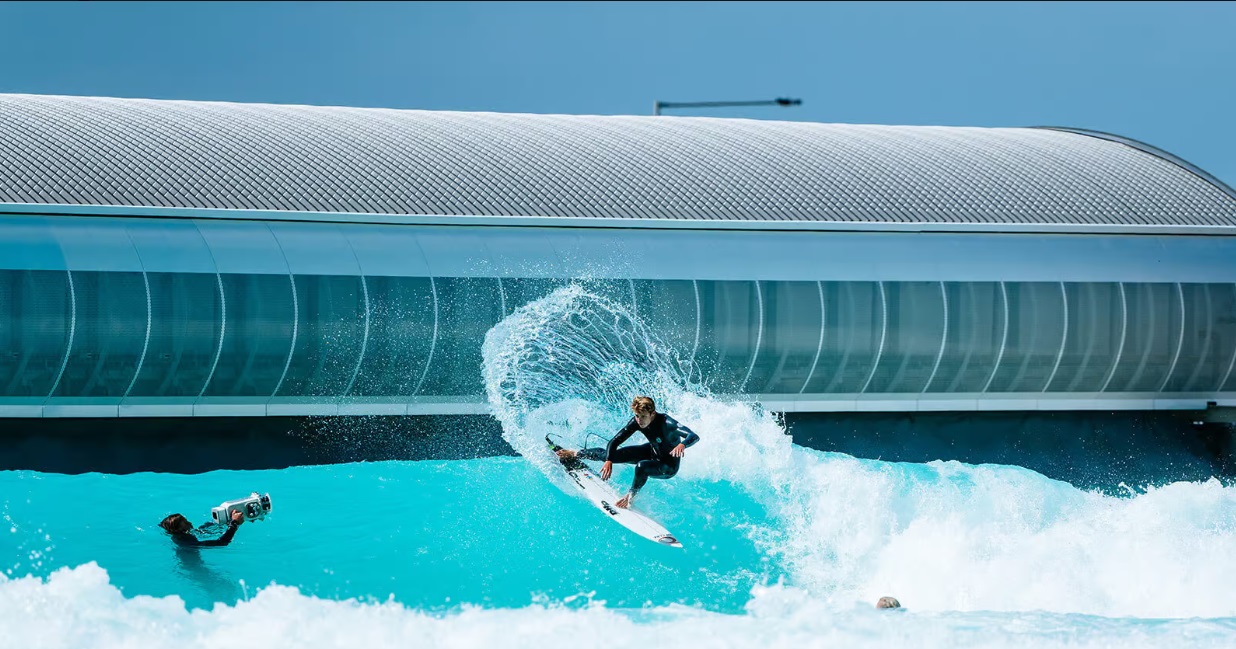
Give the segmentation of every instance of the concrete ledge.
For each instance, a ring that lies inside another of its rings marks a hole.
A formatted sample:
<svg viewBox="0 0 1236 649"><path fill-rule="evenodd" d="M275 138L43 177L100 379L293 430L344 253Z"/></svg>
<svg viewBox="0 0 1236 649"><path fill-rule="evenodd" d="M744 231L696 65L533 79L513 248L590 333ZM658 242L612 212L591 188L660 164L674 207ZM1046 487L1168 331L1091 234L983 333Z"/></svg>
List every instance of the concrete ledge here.
<svg viewBox="0 0 1236 649"><path fill-rule="evenodd" d="M119 417L194 417L194 409L193 404L164 404L148 403L130 404L122 403L119 407Z"/></svg>
<svg viewBox="0 0 1236 649"><path fill-rule="evenodd" d="M257 403L238 403L234 404L214 403L200 403L193 406L194 416L201 417L261 417L268 415L265 404Z"/></svg>
<svg viewBox="0 0 1236 649"><path fill-rule="evenodd" d="M0 405L0 418L39 418L43 417L43 405Z"/></svg>
<svg viewBox="0 0 1236 649"><path fill-rule="evenodd" d="M338 404L332 403L271 403L266 406L266 414L270 416L337 416L339 412Z"/></svg>
<svg viewBox="0 0 1236 649"><path fill-rule="evenodd" d="M397 415L407 415L407 404L402 402L397 403L340 403L337 407L339 416Z"/></svg>
<svg viewBox="0 0 1236 649"><path fill-rule="evenodd" d="M63 405L47 405L43 407L43 417L101 418L114 418L119 417L119 404L111 405L87 404L67 404Z"/></svg>

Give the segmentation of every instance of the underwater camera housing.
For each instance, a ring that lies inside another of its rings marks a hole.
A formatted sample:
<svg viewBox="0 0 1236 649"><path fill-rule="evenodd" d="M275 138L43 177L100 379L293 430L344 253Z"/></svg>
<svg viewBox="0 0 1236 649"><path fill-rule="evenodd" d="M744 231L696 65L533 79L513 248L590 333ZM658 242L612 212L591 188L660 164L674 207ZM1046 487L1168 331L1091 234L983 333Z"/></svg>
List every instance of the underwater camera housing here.
<svg viewBox="0 0 1236 649"><path fill-rule="evenodd" d="M232 511L240 511L246 521L262 520L271 511L272 506L269 494L261 494L253 492L247 498L225 502L211 510L212 517L216 523L225 525L229 524Z"/></svg>

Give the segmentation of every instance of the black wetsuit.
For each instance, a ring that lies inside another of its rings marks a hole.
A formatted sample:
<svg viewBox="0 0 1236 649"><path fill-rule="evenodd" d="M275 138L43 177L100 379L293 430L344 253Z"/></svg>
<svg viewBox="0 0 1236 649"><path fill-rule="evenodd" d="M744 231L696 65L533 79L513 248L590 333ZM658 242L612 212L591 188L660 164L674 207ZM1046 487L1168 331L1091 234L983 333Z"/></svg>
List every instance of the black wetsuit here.
<svg viewBox="0 0 1236 649"><path fill-rule="evenodd" d="M678 471L681 458L672 456L671 451L679 444L690 447L700 440L699 436L685 426L663 413L657 412L647 429L641 429L635 417L611 439L607 448L588 448L580 451L578 456L592 460L604 460L616 463L635 464L635 476L630 493L635 494L643 487L649 478L666 479L673 477ZM619 448L621 444L631 437L638 430L649 440L646 444Z"/></svg>
<svg viewBox="0 0 1236 649"><path fill-rule="evenodd" d="M204 531L208 524L200 527L190 532L174 533L171 534L172 539L176 544L186 547L221 547L226 546L230 543L236 532L239 526L238 524L229 524L226 531L220 536L214 539L201 539L195 534L199 531Z"/></svg>

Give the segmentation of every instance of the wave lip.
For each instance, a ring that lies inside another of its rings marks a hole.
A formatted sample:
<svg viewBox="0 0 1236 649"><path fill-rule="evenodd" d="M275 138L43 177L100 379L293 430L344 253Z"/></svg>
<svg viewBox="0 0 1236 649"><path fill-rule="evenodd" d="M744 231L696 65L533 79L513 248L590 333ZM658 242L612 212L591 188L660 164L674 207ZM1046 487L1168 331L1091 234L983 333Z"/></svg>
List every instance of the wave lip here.
<svg viewBox="0 0 1236 649"><path fill-rule="evenodd" d="M742 530L789 585L837 607L891 593L914 602L921 611L1049 611L1061 614L1124 615L1145 617L1236 616L1227 585L1236 582L1236 490L1217 482L1179 483L1120 498L1085 491L1019 467L938 462L923 464L888 463L794 447L780 420L755 404L714 395L687 380L693 371L624 307L571 285L523 307L492 330L485 343L485 374L490 402L512 447L550 465L548 455L540 451L542 430L555 430L582 443L589 433L611 433L629 418L627 405L634 394L654 394L660 408L692 427L703 439L689 453L672 485L657 485L645 502L674 497L675 505L696 508L695 519L740 514ZM693 533L664 522L682 537Z"/></svg>

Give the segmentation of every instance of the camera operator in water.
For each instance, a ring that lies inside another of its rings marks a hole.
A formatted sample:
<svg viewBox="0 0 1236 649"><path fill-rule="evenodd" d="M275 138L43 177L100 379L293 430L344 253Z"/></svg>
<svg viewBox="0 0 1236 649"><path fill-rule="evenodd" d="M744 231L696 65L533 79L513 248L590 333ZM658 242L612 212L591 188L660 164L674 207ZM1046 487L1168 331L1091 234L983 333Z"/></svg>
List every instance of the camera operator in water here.
<svg viewBox="0 0 1236 649"><path fill-rule="evenodd" d="M203 531L212 524L207 523L194 529L191 523L182 515L178 513L167 516L159 525L171 535L173 541L180 546L193 547L221 547L226 546L230 543L238 528L245 520L244 514L240 511L232 510L226 530L220 537L212 539L203 539L198 537L198 533Z"/></svg>
<svg viewBox="0 0 1236 649"><path fill-rule="evenodd" d="M226 530L219 538L209 539L199 538L199 532L205 532L209 524L205 524L194 529L189 521L182 515L178 513L167 516L159 525L172 536L173 541L182 547L222 547L230 543L238 527L247 520L262 520L272 509L270 495L253 492L248 497L223 503L211 510L215 525L228 525Z"/></svg>

